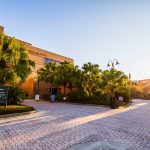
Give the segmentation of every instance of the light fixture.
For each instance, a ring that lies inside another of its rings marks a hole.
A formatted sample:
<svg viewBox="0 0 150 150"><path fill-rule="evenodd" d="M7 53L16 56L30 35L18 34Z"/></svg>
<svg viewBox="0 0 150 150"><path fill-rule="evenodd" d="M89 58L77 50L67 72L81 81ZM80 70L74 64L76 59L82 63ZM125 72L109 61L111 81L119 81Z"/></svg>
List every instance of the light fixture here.
<svg viewBox="0 0 150 150"><path fill-rule="evenodd" d="M116 65L119 65L120 64L116 59Z"/></svg>
<svg viewBox="0 0 150 150"><path fill-rule="evenodd" d="M110 67L110 64L108 62L107 67Z"/></svg>

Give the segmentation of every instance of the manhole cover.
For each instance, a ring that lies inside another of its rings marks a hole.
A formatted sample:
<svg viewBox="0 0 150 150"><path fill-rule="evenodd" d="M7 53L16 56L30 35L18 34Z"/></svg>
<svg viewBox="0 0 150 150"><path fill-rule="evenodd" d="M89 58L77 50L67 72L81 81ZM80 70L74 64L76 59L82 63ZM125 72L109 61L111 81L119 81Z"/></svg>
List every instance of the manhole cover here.
<svg viewBox="0 0 150 150"><path fill-rule="evenodd" d="M69 148L68 150L139 150L136 148L130 147L126 145L125 144L112 142L97 141L95 142L91 142L80 144L75 145Z"/></svg>

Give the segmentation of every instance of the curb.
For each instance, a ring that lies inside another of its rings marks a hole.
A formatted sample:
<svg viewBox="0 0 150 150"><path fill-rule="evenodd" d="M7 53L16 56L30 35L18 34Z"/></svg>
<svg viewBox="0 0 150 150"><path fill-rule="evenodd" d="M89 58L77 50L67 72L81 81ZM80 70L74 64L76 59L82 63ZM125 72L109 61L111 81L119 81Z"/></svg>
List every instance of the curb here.
<svg viewBox="0 0 150 150"><path fill-rule="evenodd" d="M64 102L54 102L57 103L61 103L68 104L79 105L90 106L94 106L101 107L110 108L110 106L108 105L104 105L94 104L90 104L78 103ZM121 109L129 107L131 104L130 102L129 104L128 104L124 106L119 106L118 109Z"/></svg>
<svg viewBox="0 0 150 150"><path fill-rule="evenodd" d="M132 105L131 104L130 102L129 104L128 104L124 106L119 106L119 109L126 108Z"/></svg>
<svg viewBox="0 0 150 150"><path fill-rule="evenodd" d="M109 108L111 106L107 105L103 105L95 104L90 104L86 103L88 104L84 103L79 103L65 102L54 102L57 103L62 103L67 104L80 105L87 106L91 106L104 107Z"/></svg>
<svg viewBox="0 0 150 150"><path fill-rule="evenodd" d="M19 116L33 114L31 113L36 113L38 111L34 110L32 111L26 112L16 113L3 115L0 115L0 118L6 118Z"/></svg>

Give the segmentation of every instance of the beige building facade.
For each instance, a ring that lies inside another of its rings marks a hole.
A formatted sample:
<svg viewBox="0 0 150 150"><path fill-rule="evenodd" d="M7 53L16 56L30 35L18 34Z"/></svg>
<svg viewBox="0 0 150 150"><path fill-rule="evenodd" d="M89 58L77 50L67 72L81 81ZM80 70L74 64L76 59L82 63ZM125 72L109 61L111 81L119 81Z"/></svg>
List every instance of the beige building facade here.
<svg viewBox="0 0 150 150"><path fill-rule="evenodd" d="M32 72L29 76L27 80L21 86L22 89L27 92L30 98L33 98L37 92L39 90L39 93L42 97L50 95L49 94L50 90L50 86L47 84L43 82L39 82L39 86L38 85L37 78L37 70L43 67L45 63L54 62L58 63L66 61L69 62L73 63L73 59L72 59L68 57L64 56L54 53L48 51L35 47L31 44L23 41L22 40L18 40L19 42L25 46L28 52L29 56L30 59L35 62L35 67L32 71ZM52 90L54 94L59 92L62 93L63 93L63 88L61 87L53 87L53 90ZM4 27L1 27L0 25L0 32L4 32ZM69 90L68 88L67 92ZM39 88L38 90L38 86Z"/></svg>

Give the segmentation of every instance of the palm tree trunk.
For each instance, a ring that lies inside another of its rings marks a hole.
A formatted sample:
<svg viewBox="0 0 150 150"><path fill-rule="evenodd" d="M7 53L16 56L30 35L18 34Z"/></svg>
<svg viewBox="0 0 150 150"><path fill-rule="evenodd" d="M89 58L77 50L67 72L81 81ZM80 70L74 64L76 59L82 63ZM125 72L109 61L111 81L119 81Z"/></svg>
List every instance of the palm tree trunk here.
<svg viewBox="0 0 150 150"><path fill-rule="evenodd" d="M72 84L69 84L69 88L71 92L73 87Z"/></svg>
<svg viewBox="0 0 150 150"><path fill-rule="evenodd" d="M66 84L64 84L64 95L66 95Z"/></svg>
<svg viewBox="0 0 150 150"><path fill-rule="evenodd" d="M50 97L52 94L52 83L50 83Z"/></svg>
<svg viewBox="0 0 150 150"><path fill-rule="evenodd" d="M38 77L37 84L37 94L39 94L39 79Z"/></svg>

